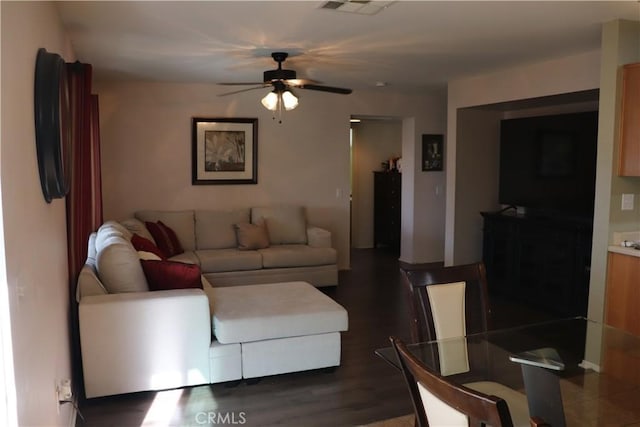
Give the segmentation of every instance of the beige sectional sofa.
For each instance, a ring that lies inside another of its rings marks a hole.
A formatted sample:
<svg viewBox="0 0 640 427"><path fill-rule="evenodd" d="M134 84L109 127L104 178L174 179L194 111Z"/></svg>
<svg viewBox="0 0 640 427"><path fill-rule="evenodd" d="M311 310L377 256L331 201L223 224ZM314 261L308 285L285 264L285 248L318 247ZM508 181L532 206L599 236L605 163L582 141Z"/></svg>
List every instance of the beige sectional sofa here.
<svg viewBox="0 0 640 427"><path fill-rule="evenodd" d="M337 283L336 254L330 243L330 232L307 226L302 207L271 207L223 211L140 211L132 218L118 222L108 220L89 240L88 257L78 279L79 324L85 391L87 398L148 390L155 390L228 381L340 365L340 333L348 328L348 313L338 304L314 287ZM133 234L152 239L144 222L162 221L174 231L185 251L170 259L202 266L201 289L175 289L151 291L141 264L147 255L135 249L131 241ZM247 221L263 222L271 233L267 247L254 250L239 250L233 225Z"/></svg>
<svg viewBox="0 0 640 427"><path fill-rule="evenodd" d="M143 222L161 221L174 230L186 252L177 256L177 260L182 260L199 264L203 274L213 286L225 286L294 281L306 281L318 287L338 285L337 253L331 246L331 234L328 230L308 225L304 207L294 206L273 206L229 210L137 211L134 217ZM267 248L252 250L240 250L234 225L245 223L254 224L265 221L270 243ZM122 225L129 226L132 220L125 220Z"/></svg>

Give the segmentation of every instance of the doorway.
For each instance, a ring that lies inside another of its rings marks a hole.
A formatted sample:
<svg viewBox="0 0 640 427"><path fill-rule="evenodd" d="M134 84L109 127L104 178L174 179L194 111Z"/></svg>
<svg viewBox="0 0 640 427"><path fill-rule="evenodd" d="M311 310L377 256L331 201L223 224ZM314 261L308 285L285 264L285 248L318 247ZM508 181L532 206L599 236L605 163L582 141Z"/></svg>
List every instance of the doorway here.
<svg viewBox="0 0 640 427"><path fill-rule="evenodd" d="M374 248L374 172L390 167L389 162L397 163L402 155L402 119L394 117L352 116L351 121L351 217L350 234L351 238L350 247L355 248Z"/></svg>

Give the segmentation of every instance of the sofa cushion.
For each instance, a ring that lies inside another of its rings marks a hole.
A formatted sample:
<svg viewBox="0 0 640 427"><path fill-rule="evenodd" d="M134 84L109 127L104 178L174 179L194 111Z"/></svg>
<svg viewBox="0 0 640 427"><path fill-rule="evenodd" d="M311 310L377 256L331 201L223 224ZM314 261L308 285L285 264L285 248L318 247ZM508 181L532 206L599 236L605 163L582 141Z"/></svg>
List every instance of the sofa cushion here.
<svg viewBox="0 0 640 427"><path fill-rule="evenodd" d="M126 228L130 233L134 234L138 234L138 235L147 239L151 241L155 244L153 237L150 233L146 227L144 223L136 218L129 218L120 221L120 224Z"/></svg>
<svg viewBox="0 0 640 427"><path fill-rule="evenodd" d="M101 238L101 230L99 230L96 240L97 257L96 258L96 270L101 281L109 293L132 292L143 292L149 290L139 259L137 252L129 241L121 235L111 234Z"/></svg>
<svg viewBox="0 0 640 427"><path fill-rule="evenodd" d="M85 263L91 266L95 271L96 265L96 259L97 255L96 244L97 232L94 232L89 235L87 247L87 259Z"/></svg>
<svg viewBox="0 0 640 427"><path fill-rule="evenodd" d="M169 258L170 261L182 262L183 263L193 264L200 265L200 261L195 252L191 251L187 251Z"/></svg>
<svg viewBox="0 0 640 427"><path fill-rule="evenodd" d="M201 269L203 273L208 273L232 271L236 271L257 270L262 268L262 256L256 251L241 251L237 249L210 249L208 250L200 250L196 253L200 261Z"/></svg>
<svg viewBox="0 0 640 427"><path fill-rule="evenodd" d="M154 253L140 250L137 251L140 260L163 260L164 258Z"/></svg>
<svg viewBox="0 0 640 427"><path fill-rule="evenodd" d="M175 289L202 288L202 282L200 268L196 265L164 260L140 260L150 290L155 291Z"/></svg>
<svg viewBox="0 0 640 427"><path fill-rule="evenodd" d="M176 234L182 246L185 251L195 250L195 235L194 214L194 210L178 211L169 211L147 210L135 212L136 218L144 222L156 222L161 221L173 230Z"/></svg>
<svg viewBox="0 0 640 427"><path fill-rule="evenodd" d="M269 239L268 230L266 229L266 225L263 220L260 224L240 223L234 225L236 232L238 247L239 250L250 250L261 249L269 247Z"/></svg>
<svg viewBox="0 0 640 427"><path fill-rule="evenodd" d="M168 258L183 253L184 250L174 230L169 227L161 221L155 223L151 222L145 222L145 224L153 236L156 243L161 252L163 253L165 258Z"/></svg>
<svg viewBox="0 0 640 427"><path fill-rule="evenodd" d="M245 342L344 331L348 329L348 316L344 308L310 284L305 282L280 283L214 288L210 291L214 299L213 326L215 335L219 342L224 343Z"/></svg>
<svg viewBox="0 0 640 427"><path fill-rule="evenodd" d="M149 252L156 255L161 258L166 258L161 250L150 240L140 236L137 234L133 234L131 238L131 242L136 251L140 251Z"/></svg>
<svg viewBox="0 0 640 427"><path fill-rule="evenodd" d="M335 249L331 248L317 248L304 245L277 245L267 248L257 250L262 256L263 268L295 267L314 266L335 264L337 261L337 254Z"/></svg>
<svg viewBox="0 0 640 427"><path fill-rule="evenodd" d="M100 250L101 248L105 246L105 242L112 237L121 237L126 240L129 240L122 232L120 228L114 226L113 222L107 221L99 227L96 236L95 244L96 246L96 250Z"/></svg>
<svg viewBox="0 0 640 427"><path fill-rule="evenodd" d="M118 232L124 237L129 240L131 240L133 233L132 233L125 227L121 224L117 222L112 220L109 220L104 222L101 226L101 228L112 228L114 231Z"/></svg>
<svg viewBox="0 0 640 427"><path fill-rule="evenodd" d="M250 221L250 212L247 207L246 209L226 210L228 211L199 210L195 211L196 244L198 249L215 249L236 248L237 244L236 233L234 229L234 224L239 223L246 223Z"/></svg>
<svg viewBox="0 0 640 427"><path fill-rule="evenodd" d="M261 219L265 220L271 244L307 244L307 239L306 230L307 228L304 208L297 206L274 206L272 207L257 207L251 209L251 222L255 224L259 223Z"/></svg>

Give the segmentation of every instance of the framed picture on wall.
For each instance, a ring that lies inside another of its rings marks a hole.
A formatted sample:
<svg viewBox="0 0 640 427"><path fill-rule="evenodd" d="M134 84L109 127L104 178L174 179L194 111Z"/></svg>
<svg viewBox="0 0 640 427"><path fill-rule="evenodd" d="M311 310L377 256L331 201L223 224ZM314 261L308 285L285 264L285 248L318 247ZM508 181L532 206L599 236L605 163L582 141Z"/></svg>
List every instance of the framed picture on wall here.
<svg viewBox="0 0 640 427"><path fill-rule="evenodd" d="M192 185L200 185L257 184L257 118L192 118Z"/></svg>
<svg viewBox="0 0 640 427"><path fill-rule="evenodd" d="M422 171L442 171L443 169L444 158L443 147L443 134L422 134Z"/></svg>

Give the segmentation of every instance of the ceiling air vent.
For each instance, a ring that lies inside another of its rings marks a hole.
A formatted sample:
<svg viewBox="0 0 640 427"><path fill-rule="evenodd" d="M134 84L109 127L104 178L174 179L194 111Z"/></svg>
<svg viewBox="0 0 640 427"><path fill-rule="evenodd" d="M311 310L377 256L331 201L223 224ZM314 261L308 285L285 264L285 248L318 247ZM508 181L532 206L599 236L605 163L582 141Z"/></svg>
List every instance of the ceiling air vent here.
<svg viewBox="0 0 640 427"><path fill-rule="evenodd" d="M331 0L324 3L320 8L324 9L340 11L341 12L353 13L367 15L374 15L390 6L394 1L357 0Z"/></svg>
<svg viewBox="0 0 640 427"><path fill-rule="evenodd" d="M327 1L326 3L321 6L321 8L326 9L337 9L344 5L344 2L338 1Z"/></svg>

